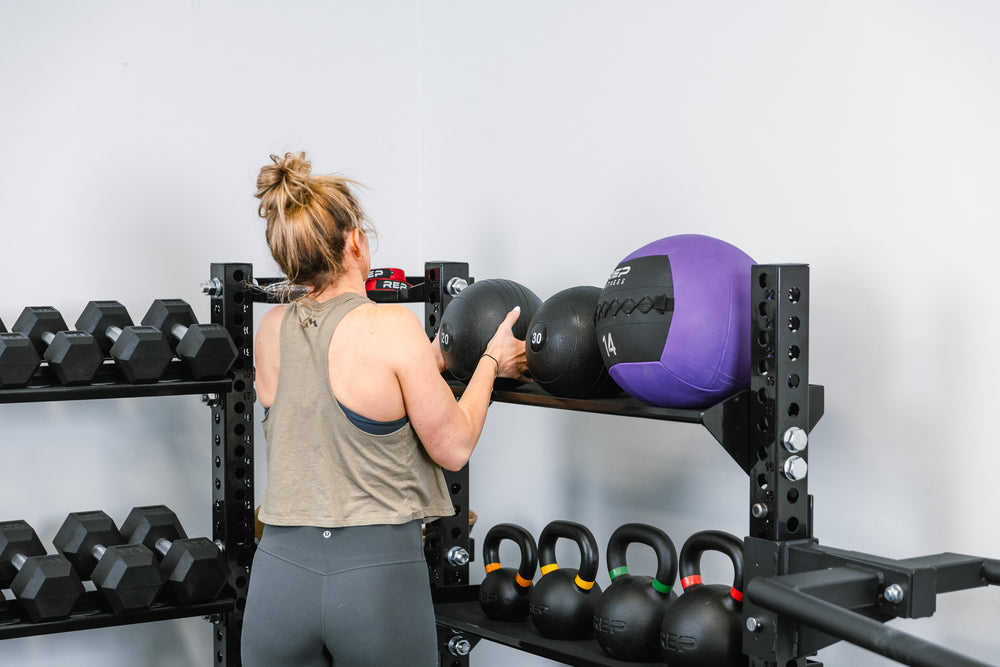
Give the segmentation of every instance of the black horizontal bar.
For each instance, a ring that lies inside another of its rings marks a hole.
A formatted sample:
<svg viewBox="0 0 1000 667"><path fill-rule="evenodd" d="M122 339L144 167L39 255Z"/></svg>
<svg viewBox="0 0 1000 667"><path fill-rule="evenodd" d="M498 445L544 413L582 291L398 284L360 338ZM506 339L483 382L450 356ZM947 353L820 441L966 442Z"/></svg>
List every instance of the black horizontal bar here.
<svg viewBox="0 0 1000 667"><path fill-rule="evenodd" d="M168 373L159 382L143 384L130 384L119 381L116 376L105 371L99 374L91 385L65 386L52 382L47 372L38 372L29 387L12 389L0 389L0 404L70 400L102 399L219 393L229 392L232 385L232 379L210 380L194 380L182 379L183 375L179 373L170 373L168 368Z"/></svg>
<svg viewBox="0 0 1000 667"><path fill-rule="evenodd" d="M912 667L989 667L988 664L891 627L799 590L795 585L797 575L785 575L777 577L756 577L747 584L745 593L748 599L755 604L871 651Z"/></svg>
<svg viewBox="0 0 1000 667"><path fill-rule="evenodd" d="M235 599L228 596L210 603L184 606L173 605L160 602L147 609L113 614L98 591L88 591L83 594L75 606L69 618L35 623L25 621L20 615L16 602L12 600L0 604L0 640L66 632L127 625L191 617L207 616L232 612L235 607Z"/></svg>

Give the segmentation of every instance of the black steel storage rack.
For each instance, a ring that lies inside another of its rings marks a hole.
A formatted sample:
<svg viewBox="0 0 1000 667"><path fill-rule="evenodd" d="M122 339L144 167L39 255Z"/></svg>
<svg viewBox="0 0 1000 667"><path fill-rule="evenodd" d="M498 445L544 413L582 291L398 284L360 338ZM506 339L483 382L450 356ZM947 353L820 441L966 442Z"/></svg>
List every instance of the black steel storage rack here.
<svg viewBox="0 0 1000 667"><path fill-rule="evenodd" d="M134 385L123 382L112 364L106 363L88 386L61 386L43 365L26 388L0 389L0 404L16 403L189 395L200 395L211 408L212 430L211 462L213 483L212 496L213 538L222 546L231 570L228 584L215 602L183 606L158 601L149 609L115 614L109 611L97 591L86 590L66 619L33 623L23 619L16 601L4 599L0 604L0 639L6 639L191 617L204 617L211 622L214 639L213 664L233 666L240 664L239 639L254 541L253 524L253 410L252 309L245 280L251 269L247 264L212 264L212 277L221 288L212 298L212 321L226 326L239 351L231 376L223 380L189 381L181 361L173 360L162 379L157 383Z"/></svg>
<svg viewBox="0 0 1000 667"><path fill-rule="evenodd" d="M745 540L744 652L753 667L822 667L810 657L826 646L844 639L906 664L969 666L986 664L883 625L886 620L932 615L938 593L1000 583L999 560L948 553L898 560L821 546L813 536L812 499L808 492L808 435L824 412L824 387L808 383L809 271L805 264L770 264L752 268L751 387L701 411L656 408L627 397L593 400L560 399L531 386L493 393L493 401L629 417L702 424L749 476L748 535ZM95 592L85 593L68 619L41 623L23 622L14 600L0 602L0 639L198 616L212 621L214 665L239 666L242 620L254 546L254 427L253 302L275 303L274 278L255 278L249 263L213 263L202 289L210 298L211 321L227 328L239 352L230 378L218 381L188 381L176 360L162 381L148 385L124 385L107 366L89 387L57 386L42 368L27 389L0 389L0 403L200 394L211 410L212 522L214 539L223 545L231 570L229 585L216 602L187 607L158 603L148 610L116 615L105 611ZM573 666L626 665L603 654L594 640L571 642L544 639L528 623L502 623L488 620L478 607L477 587L469 583L469 563L476 551L469 533L469 467L445 473L456 514L426 526L425 552L436 611L441 664L446 667L468 666L472 649L482 638ZM462 285L472 282L467 263L426 262L423 275L406 277L411 289L368 294L376 301L424 303L427 336L435 334L443 311ZM450 382L456 397L464 390L460 383Z"/></svg>

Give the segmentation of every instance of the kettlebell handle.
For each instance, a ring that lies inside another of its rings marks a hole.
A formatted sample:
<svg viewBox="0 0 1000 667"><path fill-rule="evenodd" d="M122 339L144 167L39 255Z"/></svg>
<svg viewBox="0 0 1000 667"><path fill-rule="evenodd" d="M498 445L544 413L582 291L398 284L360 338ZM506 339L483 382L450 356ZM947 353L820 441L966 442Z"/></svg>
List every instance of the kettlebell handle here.
<svg viewBox="0 0 1000 667"><path fill-rule="evenodd" d="M676 577L678 565L678 556L673 542L665 532L651 525L638 523L627 523L622 525L613 532L607 547L607 566L612 580L621 575L628 574L626 559L627 547L633 543L642 543L652 548L657 558L657 571L652 583L653 588L663 594L670 594Z"/></svg>
<svg viewBox="0 0 1000 667"><path fill-rule="evenodd" d="M520 549L521 560L515 579L516 583L523 588L530 587L536 571L538 558L536 544L532 535L525 529L517 524L507 523L502 523L494 526L490 529L484 539L483 546L483 553L485 564L485 570L487 574L500 568L499 547L501 542L505 539L513 541Z"/></svg>
<svg viewBox="0 0 1000 667"><path fill-rule="evenodd" d="M701 531L690 536L681 549L679 563L682 587L686 590L690 586L703 584L700 573L700 562L702 554L707 551L718 551L729 557L732 563L734 571L733 585L729 595L737 601L742 603L743 595L742 591L743 579L743 542L733 535L722 531Z"/></svg>
<svg viewBox="0 0 1000 667"><path fill-rule="evenodd" d="M539 537L538 544L539 563L542 576L558 568L555 556L555 545L558 538L566 538L574 541L579 546L581 558L575 582L576 586L582 590L590 590L594 586L599 565L599 549L595 538L589 529L578 523L562 520L557 520L549 523L543 530Z"/></svg>

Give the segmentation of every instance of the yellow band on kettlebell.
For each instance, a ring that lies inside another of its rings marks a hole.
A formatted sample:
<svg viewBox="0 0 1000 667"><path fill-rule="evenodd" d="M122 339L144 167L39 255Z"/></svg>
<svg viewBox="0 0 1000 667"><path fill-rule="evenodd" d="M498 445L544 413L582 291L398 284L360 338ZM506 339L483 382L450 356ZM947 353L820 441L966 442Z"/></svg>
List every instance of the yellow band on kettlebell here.
<svg viewBox="0 0 1000 667"><path fill-rule="evenodd" d="M485 569L486 575L496 570L501 568L501 565L498 561L493 563L489 563L485 565Z"/></svg>
<svg viewBox="0 0 1000 667"><path fill-rule="evenodd" d="M527 588L532 585L532 581L524 578L518 573L515 573L515 581L519 586L523 588Z"/></svg>
<svg viewBox="0 0 1000 667"><path fill-rule="evenodd" d="M543 576L554 570L558 569L559 566L555 563L550 564L541 566L540 571Z"/></svg>
<svg viewBox="0 0 1000 667"><path fill-rule="evenodd" d="M588 581L581 579L578 574L575 579L575 584L583 590L590 590L594 585L596 581Z"/></svg>

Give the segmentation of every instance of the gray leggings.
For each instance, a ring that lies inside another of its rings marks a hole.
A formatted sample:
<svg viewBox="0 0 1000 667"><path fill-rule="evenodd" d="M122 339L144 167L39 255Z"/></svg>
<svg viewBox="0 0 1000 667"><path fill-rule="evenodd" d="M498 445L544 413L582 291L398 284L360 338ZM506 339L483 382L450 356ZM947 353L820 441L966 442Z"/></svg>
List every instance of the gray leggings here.
<svg viewBox="0 0 1000 667"><path fill-rule="evenodd" d="M387 665L437 666L438 660L435 621L419 520L405 524L333 528L266 526L254 557L242 632L242 660L244 667L292 665L297 667Z"/></svg>

